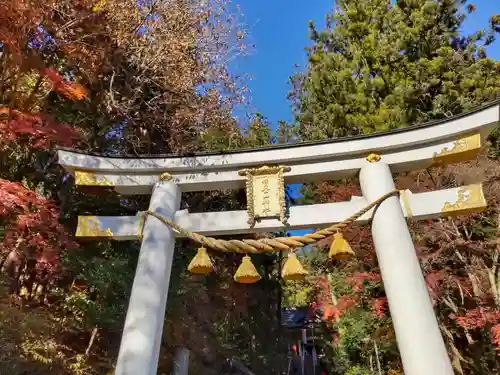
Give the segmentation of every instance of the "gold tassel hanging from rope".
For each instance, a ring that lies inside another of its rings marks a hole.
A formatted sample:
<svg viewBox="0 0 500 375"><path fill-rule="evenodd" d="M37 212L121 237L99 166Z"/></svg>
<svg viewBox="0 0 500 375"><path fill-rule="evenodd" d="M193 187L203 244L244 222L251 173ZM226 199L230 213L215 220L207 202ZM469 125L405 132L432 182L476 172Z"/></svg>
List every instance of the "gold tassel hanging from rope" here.
<svg viewBox="0 0 500 375"><path fill-rule="evenodd" d="M287 281L297 281L304 280L308 273L303 267L299 260L294 252L290 252L284 265L282 271L282 278Z"/></svg>
<svg viewBox="0 0 500 375"><path fill-rule="evenodd" d="M196 274L206 275L213 271L213 264L207 252L206 248L202 247L197 250L196 255L191 261L188 267L189 272Z"/></svg>
<svg viewBox="0 0 500 375"><path fill-rule="evenodd" d="M347 241L339 231L333 235L333 238L328 257L334 260L344 260L352 258L355 254Z"/></svg>
<svg viewBox="0 0 500 375"><path fill-rule="evenodd" d="M255 283L261 279L261 278L252 262L250 256L246 255L243 258L241 263L236 272L234 276L234 280L239 283L250 284Z"/></svg>

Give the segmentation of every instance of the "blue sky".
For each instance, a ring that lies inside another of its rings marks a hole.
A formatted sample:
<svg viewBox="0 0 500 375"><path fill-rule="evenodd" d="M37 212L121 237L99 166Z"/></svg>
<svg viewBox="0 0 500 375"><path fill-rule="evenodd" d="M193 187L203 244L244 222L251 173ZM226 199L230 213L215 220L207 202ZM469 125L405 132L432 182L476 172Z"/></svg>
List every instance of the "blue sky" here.
<svg viewBox="0 0 500 375"><path fill-rule="evenodd" d="M238 71L243 71L253 76L253 80L249 82L253 107L267 117L275 125L279 119L292 121L290 105L286 98L289 91L288 79L296 71L295 64L303 66L307 63L305 48L309 43L308 36L308 21L313 20L318 27L322 28L325 22L325 15L334 5L334 0L235 0L241 7L243 14L243 21L249 26L250 42L256 45L252 55L238 60L235 67ZM500 0L474 0L477 11L468 17L464 26L464 33L470 33L474 30L486 27L490 16L496 13L500 13ZM489 47L488 53L492 57L500 60L500 42Z"/></svg>
<svg viewBox="0 0 500 375"><path fill-rule="evenodd" d="M286 96L289 91L288 78L295 72L294 65L298 64L304 66L307 60L304 48L309 44L307 24L309 20L313 20L318 27L323 27L326 13L333 8L334 0L234 0L241 5L244 16L244 21L249 27L251 42L255 44L255 50L250 56L239 60L237 69L251 74L254 78L250 83L253 106L275 124L279 119L292 120L292 114ZM468 17L464 29L465 34L487 26L489 17L493 14L500 13L500 0L473 0L478 10ZM489 48L490 56L500 59L500 42Z"/></svg>

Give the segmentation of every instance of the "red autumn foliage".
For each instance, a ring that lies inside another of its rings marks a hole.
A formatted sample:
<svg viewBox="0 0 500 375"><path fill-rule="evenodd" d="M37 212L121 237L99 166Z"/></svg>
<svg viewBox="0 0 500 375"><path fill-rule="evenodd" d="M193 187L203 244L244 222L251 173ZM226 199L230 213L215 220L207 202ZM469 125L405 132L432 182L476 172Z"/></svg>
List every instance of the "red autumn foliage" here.
<svg viewBox="0 0 500 375"><path fill-rule="evenodd" d="M385 297L379 297L381 298L376 298L372 300L372 311L374 315L380 318L384 317L386 316L387 308L387 298Z"/></svg>
<svg viewBox="0 0 500 375"><path fill-rule="evenodd" d="M46 116L39 114L34 115L30 114L25 114L19 111L1 107L0 110L0 145L9 142L16 141L20 137L27 137L30 147L35 148L44 148L54 144L61 146L70 146L73 142L81 137L81 134L74 128L67 124L58 124Z"/></svg>
<svg viewBox="0 0 500 375"><path fill-rule="evenodd" d="M359 306L361 295L363 291L363 283L366 281L380 281L381 277L378 273L360 272L354 272L352 275L345 278L346 283L352 285L352 294L340 296L336 302L332 301L330 285L329 281L327 277L316 277L314 284L316 297L311 307L315 309L318 308L323 310L323 320L334 322L341 317L344 312L353 307ZM386 316L387 306L387 297L380 297L371 299L372 307L372 311L374 315L380 318Z"/></svg>
<svg viewBox="0 0 500 375"><path fill-rule="evenodd" d="M324 203L339 202L343 201L350 200L352 196L362 196L359 184L354 183L350 183L342 184L340 187L339 184L333 184L327 181L318 183L315 190L315 194L318 199L318 203Z"/></svg>
<svg viewBox="0 0 500 375"><path fill-rule="evenodd" d="M468 310L462 315L450 314L449 317L457 323L461 327L466 330L482 329L488 326L494 325L491 328L491 342L496 346L496 350L500 351L500 309L484 308L477 308Z"/></svg>
<svg viewBox="0 0 500 375"><path fill-rule="evenodd" d="M75 30L81 31L90 26L95 26L99 18L91 9L95 2L91 0L73 0L61 1L47 0L43 1L9 0L0 0L0 39L7 47L17 63L24 66L32 66L36 63L40 63L41 59L35 57L32 52L26 59L25 49L30 41L46 42L45 34L40 31L41 24L46 30L51 31L52 40L60 46L66 46L65 50L72 52L82 57L82 51L90 48L88 43L83 40L67 38L74 36ZM72 22L68 23L64 16L69 17L73 16ZM68 39L73 42L68 46ZM62 13L63 8L66 12Z"/></svg>
<svg viewBox="0 0 500 375"><path fill-rule="evenodd" d="M47 64L53 64L53 59L47 60L47 52L54 53L55 48L61 58L60 41L67 39L67 35L55 30L66 30L72 23L58 24L60 9L70 9L79 1L57 2L50 0L40 2L0 0L0 37L3 75L0 84L0 146L12 141L27 140L31 148L43 148L54 144L68 146L81 136L73 128L66 124L58 124L47 112L43 112L44 101L51 90L57 92L71 100L81 100L87 97L87 91L80 85L66 80L53 68L47 68ZM52 88L47 87L48 82Z"/></svg>
<svg viewBox="0 0 500 375"><path fill-rule="evenodd" d="M338 320L342 315L345 311L358 305L358 297L348 295L344 295L339 298L336 304L331 303L323 307L323 320L328 321L334 322Z"/></svg>
<svg viewBox="0 0 500 375"><path fill-rule="evenodd" d="M40 73L45 77L49 79L52 84L52 88L53 90L62 94L71 100L81 100L87 98L87 93L84 87L80 85L75 83L69 82L62 77L55 69L51 68L45 68L40 70Z"/></svg>
<svg viewBox="0 0 500 375"><path fill-rule="evenodd" d="M315 295L315 299L311 304L311 308L315 310L318 309L323 311L322 319L325 321L330 320L334 321L340 317L340 312L332 301L331 296L330 282L326 276L317 276L314 281L315 289L314 291Z"/></svg>
<svg viewBox="0 0 500 375"><path fill-rule="evenodd" d="M313 303L315 307L320 307L327 304L331 301L331 294L329 279L325 276L317 276L314 281L316 287L314 292L316 297Z"/></svg>
<svg viewBox="0 0 500 375"><path fill-rule="evenodd" d="M336 302L332 301L330 285L329 281L327 277L315 277L316 297L312 307L321 309L323 312L322 320L334 322L341 317L343 313L349 309L359 305L360 297L359 293L363 291L363 284L365 280L374 281L380 281L380 275L376 273L356 272L353 275L346 278L346 282L353 285L352 290L354 293L352 294L340 296ZM374 300L373 310L375 315L381 317L385 315L386 298L382 297Z"/></svg>
<svg viewBox="0 0 500 375"><path fill-rule="evenodd" d="M489 308L474 308L476 309L467 310L464 315L459 316L455 314L450 314L449 317L457 322L458 325L467 330L478 329L484 328L488 324L494 324L500 321L500 310L497 310Z"/></svg>
<svg viewBox="0 0 500 375"><path fill-rule="evenodd" d="M500 351L500 324L496 324L496 325L492 327L491 332L492 337L492 341L496 346L497 351Z"/></svg>
<svg viewBox="0 0 500 375"><path fill-rule="evenodd" d="M362 288L364 281L380 281L380 275L376 273L359 272L355 272L350 276L346 277L345 280L347 283L352 284L352 288L353 292L358 292L362 291Z"/></svg>
<svg viewBox="0 0 500 375"><path fill-rule="evenodd" d="M26 188L19 182L12 182L0 179L0 220L4 223L6 229L3 241L2 252L8 252L15 247L17 239L21 237L25 240L23 245L26 251L37 256L39 263L48 263L54 265L58 262L60 252L70 248L74 248L78 245L69 237L65 229L59 222L59 211L54 202L44 197L38 195L33 191Z"/></svg>
<svg viewBox="0 0 500 375"><path fill-rule="evenodd" d="M446 271L442 270L433 270L425 275L425 279L428 291L432 301L434 305L440 296L442 291L441 286L441 282L446 279L447 275Z"/></svg>

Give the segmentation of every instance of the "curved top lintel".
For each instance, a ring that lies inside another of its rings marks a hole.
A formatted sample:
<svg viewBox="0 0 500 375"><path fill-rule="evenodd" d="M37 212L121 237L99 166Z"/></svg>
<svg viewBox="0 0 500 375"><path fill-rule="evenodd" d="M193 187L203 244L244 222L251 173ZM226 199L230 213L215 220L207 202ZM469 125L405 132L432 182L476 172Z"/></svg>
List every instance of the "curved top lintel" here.
<svg viewBox="0 0 500 375"><path fill-rule="evenodd" d="M96 171L100 173L107 172L123 174L128 173L194 172L237 169L266 164L311 164L319 161L348 159L373 152L380 154L404 151L406 149L414 149L445 142L452 142L468 134L480 134L483 141L500 120L500 100L472 111L446 119L386 132L314 142L301 143L215 153L202 153L185 156L173 155L107 155L86 153L61 147L58 151L60 165L71 171L78 170Z"/></svg>

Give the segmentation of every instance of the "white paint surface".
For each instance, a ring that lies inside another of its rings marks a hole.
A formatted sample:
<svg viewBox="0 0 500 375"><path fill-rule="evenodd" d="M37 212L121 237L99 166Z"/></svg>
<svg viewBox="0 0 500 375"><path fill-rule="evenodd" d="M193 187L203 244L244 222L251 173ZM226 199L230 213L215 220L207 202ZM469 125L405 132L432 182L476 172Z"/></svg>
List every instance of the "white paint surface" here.
<svg viewBox="0 0 500 375"><path fill-rule="evenodd" d="M381 273L399 348L403 364L405 375L450 375L454 374L428 293L423 275L401 205L397 198L393 197L383 202L376 211L372 220L372 234ZM383 163L368 163L361 169L360 178L361 187L364 195L371 202L386 193L394 190L394 182L389 166Z"/></svg>
<svg viewBox="0 0 500 375"><path fill-rule="evenodd" d="M163 329L165 311L175 244L175 239L171 229L166 227L157 219L149 216L145 224L143 238L130 299L116 368L115 375L156 375L160 345ZM181 195L178 186L170 182L165 181L157 183L151 198L150 209L165 217L172 219L179 208Z"/></svg>
<svg viewBox="0 0 500 375"><path fill-rule="evenodd" d="M62 150L58 151L59 163L68 170L80 169L114 174L131 175L142 173L157 175L164 171L189 175L194 173L195 180L210 172L236 171L240 169L267 164L285 164L293 167L301 165L311 166L322 163L337 163L329 166L331 171L344 169L343 163L352 164L351 160L364 159L370 152L376 152L390 159L389 155L394 155L388 164L401 164L401 168L407 168L404 164L404 155L429 147L440 148L434 151L439 152L442 148L452 146L457 137L474 132L480 132L483 141L499 121L500 113L500 104L492 106L430 126L412 128L405 132L396 132L356 139L346 139L339 142L306 144L293 147L253 149L245 152L204 155L189 157L167 157L129 158L94 156ZM350 168L359 168L357 161ZM419 159L414 153L415 160ZM313 174L319 172L309 171ZM321 168L326 173L327 169Z"/></svg>
<svg viewBox="0 0 500 375"><path fill-rule="evenodd" d="M294 206L290 208L289 226L285 227L278 219L264 219L256 224L254 228L250 228L248 224L248 215L246 210L198 213L190 213L186 210L176 211L175 220L182 228L205 235L233 235L260 232L272 232L284 230L295 230L317 228L323 228L334 223L338 223L368 205L368 200L363 197L352 197L351 201L301 206ZM446 202L453 203L457 201L459 188L451 188L437 191L413 194L407 190L406 194L412 215L411 220L423 220L440 217L444 215L441 211ZM138 216L103 216L95 218L100 222L100 228L109 228L113 234L113 240L133 240L138 238L140 220ZM357 223L362 224L368 223L372 216L373 210L358 218ZM485 208L485 206L478 206L477 208ZM176 231L175 236L181 236ZM404 215L409 216L405 210Z"/></svg>
<svg viewBox="0 0 500 375"><path fill-rule="evenodd" d="M307 160L299 163L289 162L284 163L292 168L284 174L285 184L291 184L341 179L356 176L366 161L367 154L355 155L348 157L333 158L326 161L319 161L305 156ZM242 169L237 165L225 165L217 169L208 169L204 171L193 171L175 172L171 171L174 181L179 184L182 192L220 190L245 188L245 177L238 174L238 170ZM433 157L444 149L453 147L453 141L445 141L435 144L417 145L413 148L401 149L393 151L387 151L381 155L385 164L390 164L392 172L401 172L429 168L435 163ZM96 169L96 177L100 180L106 179L121 195L150 194L152 187L159 179L160 173L155 172L156 168L152 168L151 172L138 174L134 171L118 169L113 172L104 172ZM332 150L343 143L331 144ZM59 151L60 156L67 152L68 151ZM301 151L299 146L296 151ZM455 135L451 134L450 139ZM71 153L75 156L79 154Z"/></svg>

